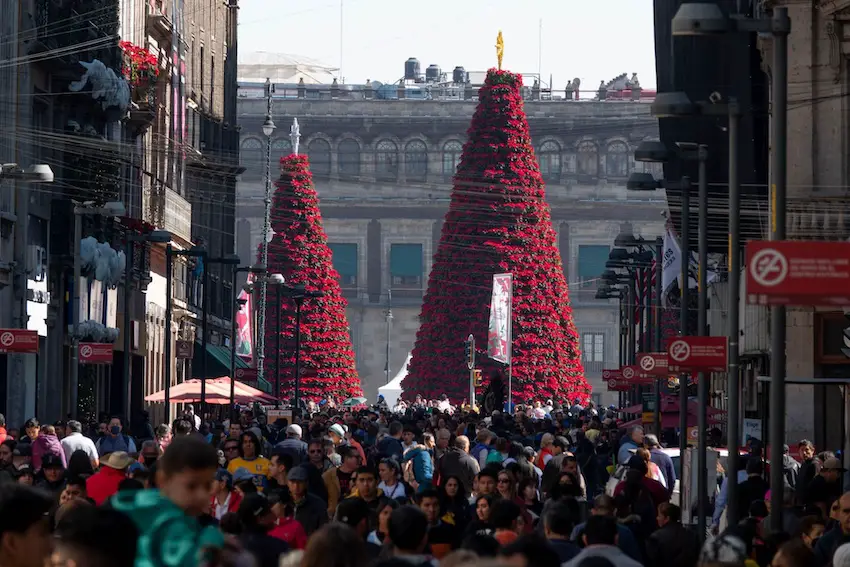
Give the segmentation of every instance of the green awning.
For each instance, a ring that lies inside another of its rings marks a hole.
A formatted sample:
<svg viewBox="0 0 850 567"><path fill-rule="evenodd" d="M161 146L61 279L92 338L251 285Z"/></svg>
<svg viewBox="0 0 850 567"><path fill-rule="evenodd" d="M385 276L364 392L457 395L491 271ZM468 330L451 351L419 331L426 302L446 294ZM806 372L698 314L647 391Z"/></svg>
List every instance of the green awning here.
<svg viewBox="0 0 850 567"><path fill-rule="evenodd" d="M421 244L392 244L390 252L390 272L393 277L423 277L423 252Z"/></svg>
<svg viewBox="0 0 850 567"><path fill-rule="evenodd" d="M207 366L206 373L206 378L214 378L231 375L231 349L223 346L207 344L206 348L207 354L206 362ZM196 341L192 366L192 378L201 378L202 366L202 360L201 358L203 350L201 343ZM235 369L247 369L251 367L241 358L237 356L235 359Z"/></svg>
<svg viewBox="0 0 850 567"><path fill-rule="evenodd" d="M611 248L607 245L580 245L578 252L578 276L580 280L599 279L605 270L605 265L608 260Z"/></svg>
<svg viewBox="0 0 850 567"><path fill-rule="evenodd" d="M354 243L333 243L328 245L332 253L332 261L334 267L343 278L357 277L358 273L358 246Z"/></svg>

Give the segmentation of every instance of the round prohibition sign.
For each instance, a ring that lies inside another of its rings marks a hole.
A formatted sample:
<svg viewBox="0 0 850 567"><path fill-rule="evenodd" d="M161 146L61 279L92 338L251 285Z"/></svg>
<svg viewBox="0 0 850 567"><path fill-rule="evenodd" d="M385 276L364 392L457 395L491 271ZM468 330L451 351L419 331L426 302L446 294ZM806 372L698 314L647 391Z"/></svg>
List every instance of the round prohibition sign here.
<svg viewBox="0 0 850 567"><path fill-rule="evenodd" d="M670 357L677 362L683 362L689 358L691 350L689 344L686 342L681 340L677 340L670 345L669 352Z"/></svg>
<svg viewBox="0 0 850 567"><path fill-rule="evenodd" d="M650 356L645 356L640 360L640 365L643 370L647 372L651 371L655 368L656 364L654 357Z"/></svg>
<svg viewBox="0 0 850 567"><path fill-rule="evenodd" d="M610 378L611 374L609 370L604 370L602 374L603 379L607 379L606 380Z"/></svg>
<svg viewBox="0 0 850 567"><path fill-rule="evenodd" d="M760 251L755 254L751 261L750 272L753 279L759 284L765 287L773 287L782 283L786 278L788 274L788 261L782 253L774 249L767 248Z"/></svg>
<svg viewBox="0 0 850 567"><path fill-rule="evenodd" d="M617 383L617 381L613 379L609 379L611 380L608 380L608 385L611 389L612 388L616 387Z"/></svg>
<svg viewBox="0 0 850 567"><path fill-rule="evenodd" d="M80 352L80 356L84 358L88 358L93 354L93 350L91 346L86 345L86 346L81 347Z"/></svg>
<svg viewBox="0 0 850 567"><path fill-rule="evenodd" d="M624 378L627 380L631 380L634 376L634 369L629 367L625 368L624 368L622 373Z"/></svg>
<svg viewBox="0 0 850 567"><path fill-rule="evenodd" d="M9 332L4 332L0 337L0 344L6 347L11 346L15 342L15 338L13 333Z"/></svg>

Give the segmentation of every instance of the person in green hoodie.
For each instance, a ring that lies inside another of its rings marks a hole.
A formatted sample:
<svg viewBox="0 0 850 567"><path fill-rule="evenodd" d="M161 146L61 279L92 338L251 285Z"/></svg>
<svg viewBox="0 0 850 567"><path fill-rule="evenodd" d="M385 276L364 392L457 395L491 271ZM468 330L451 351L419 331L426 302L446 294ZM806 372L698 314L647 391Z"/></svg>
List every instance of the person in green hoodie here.
<svg viewBox="0 0 850 567"><path fill-rule="evenodd" d="M201 567L214 561L224 543L222 533L215 527L203 527L198 519L209 510L209 497L218 467L218 455L213 447L197 437L185 436L174 440L157 463L156 480L157 489L118 492L111 500L112 507L130 516L140 533L135 564L156 567Z"/></svg>

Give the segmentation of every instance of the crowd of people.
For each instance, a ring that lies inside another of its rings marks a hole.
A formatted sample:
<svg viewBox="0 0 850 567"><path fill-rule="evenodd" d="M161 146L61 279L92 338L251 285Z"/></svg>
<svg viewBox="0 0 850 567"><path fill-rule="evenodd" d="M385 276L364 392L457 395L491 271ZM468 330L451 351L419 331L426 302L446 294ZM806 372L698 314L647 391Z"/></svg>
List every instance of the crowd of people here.
<svg viewBox="0 0 850 567"><path fill-rule="evenodd" d="M190 407L170 425L153 426L143 413L129 431L119 416L105 416L88 426L74 420L48 425L31 418L18 430L8 428L0 415L0 567L149 567L170 566L338 567L397 566L626 567L663 565L667 567L769 567L850 566L850 492L842 494L842 466L834 454L816 452L810 442L799 443L799 461L788 454L783 532L771 532L760 448L754 444L737 481L746 517L740 524L716 531L705 543L683 520L683 511L672 500L678 472L657 438L636 425L624 430L616 408L569 406L543 400L485 416L465 407L417 398L401 407L383 404L353 410L331 404L312 404L291 418L270 423L261 408L244 409L227 421L204 419ZM713 514L719 519L729 478L719 483ZM605 488L616 466L625 472L612 491Z"/></svg>

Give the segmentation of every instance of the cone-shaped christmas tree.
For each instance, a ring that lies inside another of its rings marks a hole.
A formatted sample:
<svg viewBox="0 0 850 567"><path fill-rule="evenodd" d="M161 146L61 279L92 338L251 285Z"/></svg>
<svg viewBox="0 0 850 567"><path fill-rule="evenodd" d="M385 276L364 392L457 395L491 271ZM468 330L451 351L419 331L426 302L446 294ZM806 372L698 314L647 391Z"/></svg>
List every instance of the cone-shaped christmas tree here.
<svg viewBox="0 0 850 567"><path fill-rule="evenodd" d="M544 193L544 185L531 141L520 92L522 76L491 68L479 93L479 100L456 173L452 195L430 276L408 374L403 384L406 397L420 393L428 399L447 393L455 402L468 397L469 377L463 345L470 332L476 338L478 367L488 376L492 370L506 368L486 356L492 276L498 273L513 273L512 361L513 399L517 403L546 398L585 402L590 394L580 357L578 334L572 319L567 286Z"/></svg>
<svg viewBox="0 0 850 567"><path fill-rule="evenodd" d="M339 400L361 395L360 383L355 366L355 355L351 344L345 310L347 303L342 294L337 271L332 267L332 256L322 224L317 194L313 185L307 156L294 154L280 159L281 178L275 183L271 218L274 237L268 246L268 272L282 274L288 286L304 285L307 291L322 291L325 296L303 300L300 319L301 344L300 353L301 379L300 395L303 399L316 400L332 396ZM282 398L294 395L296 322L295 302L283 293L280 304L281 326L280 378ZM274 385L277 363L277 293L274 287L268 286L265 338L265 378Z"/></svg>

